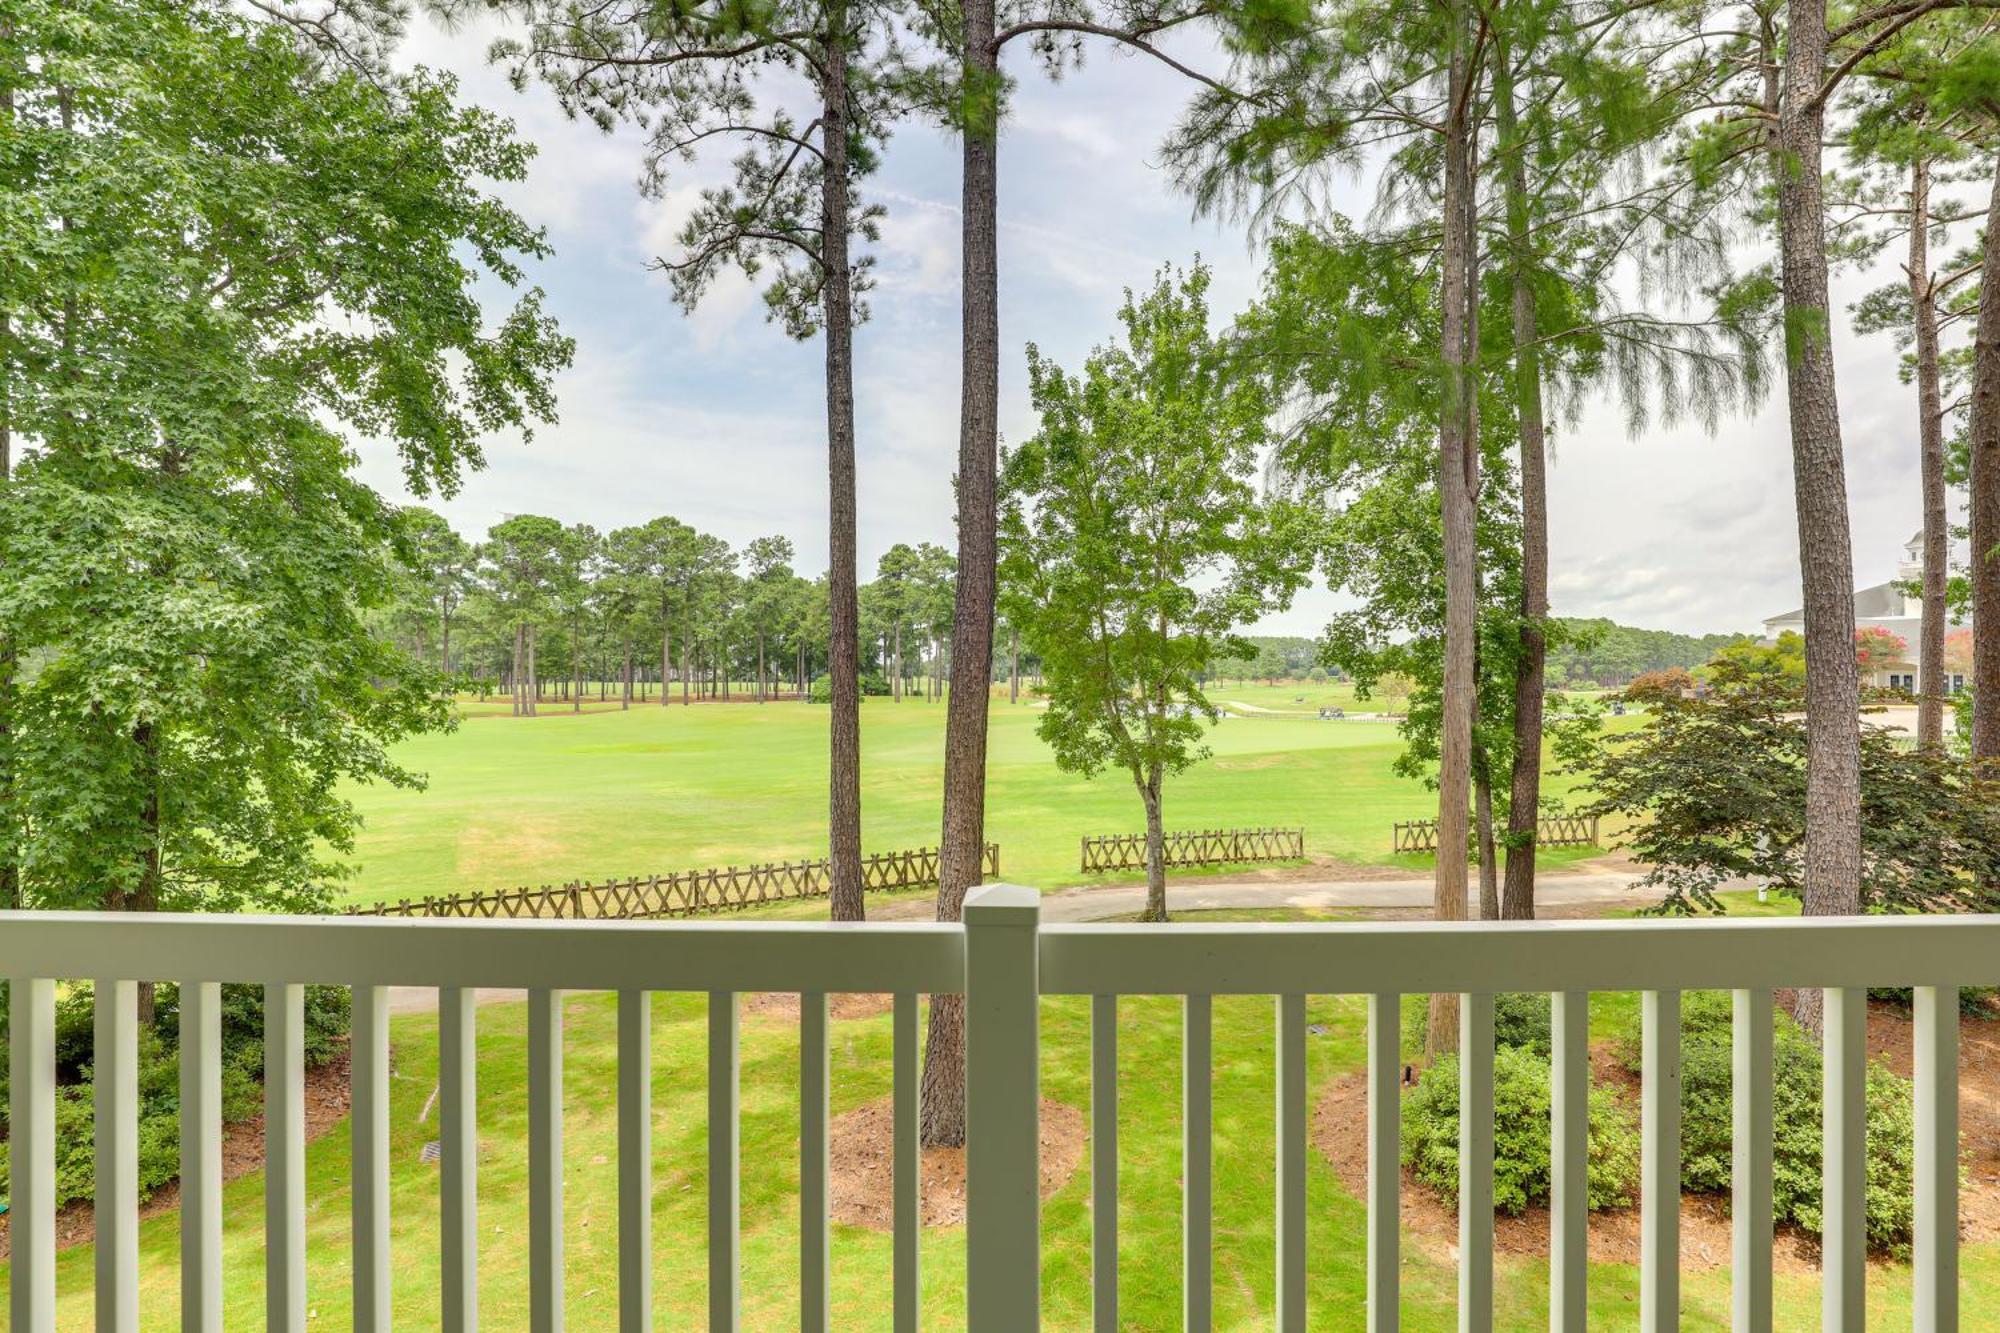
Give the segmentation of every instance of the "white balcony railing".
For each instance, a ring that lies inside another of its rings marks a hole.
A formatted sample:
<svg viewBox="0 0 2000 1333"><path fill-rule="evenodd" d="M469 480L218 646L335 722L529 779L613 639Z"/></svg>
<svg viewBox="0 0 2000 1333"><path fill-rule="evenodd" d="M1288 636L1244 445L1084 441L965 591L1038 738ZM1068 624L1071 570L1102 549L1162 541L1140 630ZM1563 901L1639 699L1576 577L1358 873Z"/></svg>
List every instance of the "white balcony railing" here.
<svg viewBox="0 0 2000 1333"><path fill-rule="evenodd" d="M222 1328L220 982L266 987L266 1326L301 1333L307 1327L302 985L353 986L353 1326L368 1333L390 1328L387 986L439 985L443 1226L436 1321L449 1331L476 1327L475 988L528 989L530 1327L562 1327L562 991L618 992L619 1327L652 1327L649 991L709 993L709 1326L734 1330L739 1316L737 995L751 991L801 994L801 1328L828 1328L828 993L894 992L894 1327L918 1327L918 995L964 992L968 1051L967 1316L972 1333L1017 1333L1039 1325L1038 997L1091 995L1094 1326L1117 1328L1116 1016L1120 994L1177 994L1184 998L1184 1325L1206 1330L1211 1312L1211 997L1220 994L1274 995L1277 1063L1276 1327L1307 1327L1307 994L1368 996L1368 1329L1397 1327L1399 1256L1398 1012L1402 993L1462 994L1460 1328L1487 1329L1492 1323L1492 995L1535 990L1554 995L1552 1327L1585 1327L1587 996L1596 989L1643 992L1642 1327L1667 1331L1679 1323L1679 996L1686 989L1735 991L1734 1327L1771 1327L1772 990L1788 986L1826 989L1824 1327L1854 1333L1864 1328L1865 986L1916 986L1915 1324L1922 1331L1957 1328L1957 987L2000 981L2000 917L1643 923L1042 926L1033 890L989 885L968 899L964 924L553 923L0 913L0 973L11 979L12 1324L17 1333L55 1329L54 1016L58 979L96 979L97 1328L134 1331L138 1325L135 978L181 981L181 1286L184 1329Z"/></svg>

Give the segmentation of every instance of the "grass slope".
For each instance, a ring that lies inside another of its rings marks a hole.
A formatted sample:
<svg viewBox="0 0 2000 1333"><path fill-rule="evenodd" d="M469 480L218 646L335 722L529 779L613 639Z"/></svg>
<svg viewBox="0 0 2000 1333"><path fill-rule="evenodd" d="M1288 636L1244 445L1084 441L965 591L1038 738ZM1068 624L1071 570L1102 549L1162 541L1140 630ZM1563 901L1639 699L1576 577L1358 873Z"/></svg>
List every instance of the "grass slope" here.
<svg viewBox="0 0 2000 1333"><path fill-rule="evenodd" d="M552 707L535 719L469 715L455 732L412 740L396 756L430 780L421 793L369 786L351 792L365 821L356 852L357 874L340 889L347 902L491 889L824 855L827 710L799 703L648 706L578 715ZM1433 814L1436 797L1390 767L1403 745L1392 723L1320 721L1310 716L1229 717L1211 732L1213 755L1167 785L1168 828L1303 824L1310 853L1363 864L1402 864L1421 874L1430 860L1389 854L1390 824ZM1077 883L1080 836L1142 829L1142 811L1127 776L1113 771L1088 780L1059 772L1035 730L1037 710L1000 703L993 708L989 748L988 837L1000 843L1005 877L1046 887ZM938 840L944 710L939 704L871 699L863 709L864 842L873 851L933 844ZM1217 695L1257 694L1262 707L1291 703L1257 687ZM1547 853L1552 865L1579 858L1583 851Z"/></svg>

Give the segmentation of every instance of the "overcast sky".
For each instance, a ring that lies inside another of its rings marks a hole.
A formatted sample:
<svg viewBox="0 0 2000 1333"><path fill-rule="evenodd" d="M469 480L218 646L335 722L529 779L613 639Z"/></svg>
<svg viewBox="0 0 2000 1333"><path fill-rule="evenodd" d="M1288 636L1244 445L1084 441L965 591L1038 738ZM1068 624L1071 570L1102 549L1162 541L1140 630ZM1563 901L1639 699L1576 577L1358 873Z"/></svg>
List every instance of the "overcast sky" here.
<svg viewBox="0 0 2000 1333"><path fill-rule="evenodd" d="M548 232L556 254L531 272L578 351L559 387L561 421L525 443L510 437L488 442L489 465L440 509L470 538L509 512L534 512L608 529L668 512L738 544L771 532L794 539L802 573L823 570L826 539L822 345L794 343L766 319L759 295L738 277L719 284L696 315L683 315L646 262L664 253L700 184L717 179L727 164L687 169L665 202L639 197L637 141L564 119L540 87L518 95L484 59L492 27L448 33L419 22L404 59L458 72L465 98L509 114L540 151L525 185L506 187L509 202ZM1022 348L1031 341L1070 367L1113 332L1121 288L1145 285L1161 264L1203 258L1214 268L1211 306L1225 320L1255 295L1259 259L1239 225L1197 219L1158 165L1156 147L1188 93L1186 82L1154 62L1097 48L1083 71L1054 86L1025 75L1002 135L1000 160L1001 378L1003 440L1032 434ZM1555 436L1551 476L1552 584L1556 612L1690 632L1747 631L1800 601L1783 392L1755 416L1728 420L1714 437L1691 424L1627 438L1620 411L1603 404ZM958 398L958 148L951 138L916 125L895 137L868 195L887 206L870 321L856 336L860 551L864 579L894 541L951 543ZM1858 580L1891 578L1903 544L1920 524L1912 392L1898 382L1890 342L1844 334L1836 345ZM1260 629L1316 634L1336 599L1318 588ZM399 472L382 449L362 451L368 480L400 498ZM1835 279L1839 303L1895 276L1889 270Z"/></svg>

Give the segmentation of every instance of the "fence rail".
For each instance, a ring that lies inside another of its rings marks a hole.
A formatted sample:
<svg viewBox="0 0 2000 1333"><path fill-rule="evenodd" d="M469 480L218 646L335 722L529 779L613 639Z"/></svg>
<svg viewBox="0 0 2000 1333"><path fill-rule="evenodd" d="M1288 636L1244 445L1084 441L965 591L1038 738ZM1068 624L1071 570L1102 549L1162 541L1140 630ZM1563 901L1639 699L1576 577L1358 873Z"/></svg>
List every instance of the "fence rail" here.
<svg viewBox="0 0 2000 1333"><path fill-rule="evenodd" d="M1165 833L1164 838L1165 863L1170 866L1184 866L1297 859L1304 857L1304 828L1261 828L1196 830ZM1087 836L1081 840L1081 868L1083 872L1142 869L1147 865L1146 834Z"/></svg>
<svg viewBox="0 0 2000 1333"><path fill-rule="evenodd" d="M1599 819L1595 816L1558 815L1544 817L1538 822L1537 841L1538 846L1595 846L1599 840ZM1424 853L1437 851L1438 827L1435 819L1394 823L1393 828L1393 850L1398 853L1409 852Z"/></svg>
<svg viewBox="0 0 2000 1333"><path fill-rule="evenodd" d="M0 975L9 978L11 1324L20 1333L56 1328L57 994L62 981L95 977L94 1103L97 1154L95 1290L99 1329L135 1333L142 1297L136 1185L138 1081L135 981L181 981L181 1326L220 1331L225 1276L219 983L265 984L264 1328L306 1333L308 1189L304 1135L302 986L353 987L352 1327L385 1333L405 1270L427 1250L437 1254L436 1318L403 1320L456 1330L477 1327L481 1257L526 1268L531 1333L559 1333L565 1301L564 989L617 991L617 1270L593 1299L624 1328L653 1327L652 991L707 992L708 1327L735 1329L742 1318L739 995L787 991L801 996L797 1320L778 1313L759 1271L758 1306L794 1326L824 1331L833 1321L827 1182L832 1072L828 993L892 992L893 1265L875 1308L916 1329L920 1294L918 1091L921 994L963 994L968 1114L964 1298L968 1333L1029 1333L1040 1326L1039 997L1090 996L1092 1327L1120 1327L1120 1285L1171 1280L1154 1269L1120 1275L1118 1052L1121 995L1181 996L1183 1323L1210 1329L1217 1247L1243 1255L1244 1237L1213 1229L1214 996L1270 996L1275 1022L1274 1330L1299 1333L1314 1319L1394 1333L1400 1296L1399 1037L1402 994L1456 992L1460 1009L1459 1328L1480 1333L1494 1328L1494 994L1552 992L1550 1328L1585 1329L1590 991L1643 992L1642 1204L1638 1306L1618 1326L1667 1331L1679 1326L1681 994L1688 989L1733 989L1733 1327L1772 1328L1773 991L1823 988L1823 1325L1843 1333L1866 1328L1866 987L1915 986L1912 1306L1916 1329L1958 1328L1958 988L2000 980L2000 916L1732 921L1044 926L1033 889L989 884L968 896L961 924L471 922L0 912ZM1366 1137L1366 1305L1309 1311L1310 1275L1355 1257L1312 1247L1308 1208L1311 1105L1306 997L1330 990L1367 997L1367 1109L1341 1132ZM522 1250L479 1244L478 987L527 987L528 1186ZM398 1244L390 1210L430 1206L391 1184L389 986L439 986L440 1244Z"/></svg>
<svg viewBox="0 0 2000 1333"><path fill-rule="evenodd" d="M347 909L349 916L511 919L658 919L736 910L760 904L824 897L830 893L829 860L818 860L734 866L615 881L524 887L506 891L437 896L381 902ZM863 889L869 892L935 887L939 877L937 848L921 848L872 854L863 859ZM984 876L999 877L999 845L990 843L985 846Z"/></svg>

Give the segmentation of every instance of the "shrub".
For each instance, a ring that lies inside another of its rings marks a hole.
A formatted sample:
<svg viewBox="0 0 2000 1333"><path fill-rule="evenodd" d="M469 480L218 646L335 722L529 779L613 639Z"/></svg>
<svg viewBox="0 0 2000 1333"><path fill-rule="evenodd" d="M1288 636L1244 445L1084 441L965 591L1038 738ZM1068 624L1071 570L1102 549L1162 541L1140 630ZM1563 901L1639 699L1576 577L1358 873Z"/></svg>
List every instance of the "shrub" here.
<svg viewBox="0 0 2000 1333"><path fill-rule="evenodd" d="M1501 1046L1495 1053L1494 1103L1495 1111L1494 1194L1495 1208L1511 1214L1548 1201L1550 1193L1550 1072L1547 1058L1520 1046ZM1402 1160L1412 1173L1456 1208L1458 1183L1458 1059L1449 1055L1427 1069L1414 1090L1404 1098L1402 1110ZM1592 1089L1589 1105L1588 1207L1596 1210L1631 1204L1639 1178L1640 1142L1636 1120L1607 1087Z"/></svg>
<svg viewBox="0 0 2000 1333"><path fill-rule="evenodd" d="M1683 1017L1682 1090L1682 1185L1693 1193L1720 1193L1730 1190L1733 1134L1733 1070L1727 993L1690 993ZM1822 1056L1819 1047L1781 1012L1773 1039L1773 1204L1775 1220L1817 1234L1822 1227ZM1910 1082L1881 1065L1870 1065L1867 1081L1867 1182L1866 1227L1870 1248L1897 1254L1907 1252L1913 1223L1914 1127ZM1636 1037L1628 1037L1626 1055L1630 1068L1641 1069Z"/></svg>
<svg viewBox="0 0 2000 1333"><path fill-rule="evenodd" d="M822 674L815 677L811 683L808 693L808 701L817 704L831 704L832 690L830 676Z"/></svg>
<svg viewBox="0 0 2000 1333"><path fill-rule="evenodd" d="M56 1206L94 1195L94 993L88 982L64 987L56 1004L56 1047L59 1085L56 1102ZM156 987L154 1021L140 1031L138 1058L138 1191L141 1202L177 1177L179 1146L178 986L164 982ZM257 985L222 986L221 1043L222 1118L230 1124L256 1116L262 1110L263 990ZM306 986L304 1057L308 1068L321 1066L336 1055L350 1025L351 995L346 987ZM10 1187L10 1164L6 1144L0 1144L0 1196ZM5 1070L0 1067L0 1102L6 1097Z"/></svg>
<svg viewBox="0 0 2000 1333"><path fill-rule="evenodd" d="M1495 996L1495 1048L1511 1046L1529 1050L1546 1059L1551 1055L1551 1003L1548 993L1503 993ZM1426 997L1418 996L1402 1010L1404 1050L1422 1050L1425 1044L1427 1016Z"/></svg>

